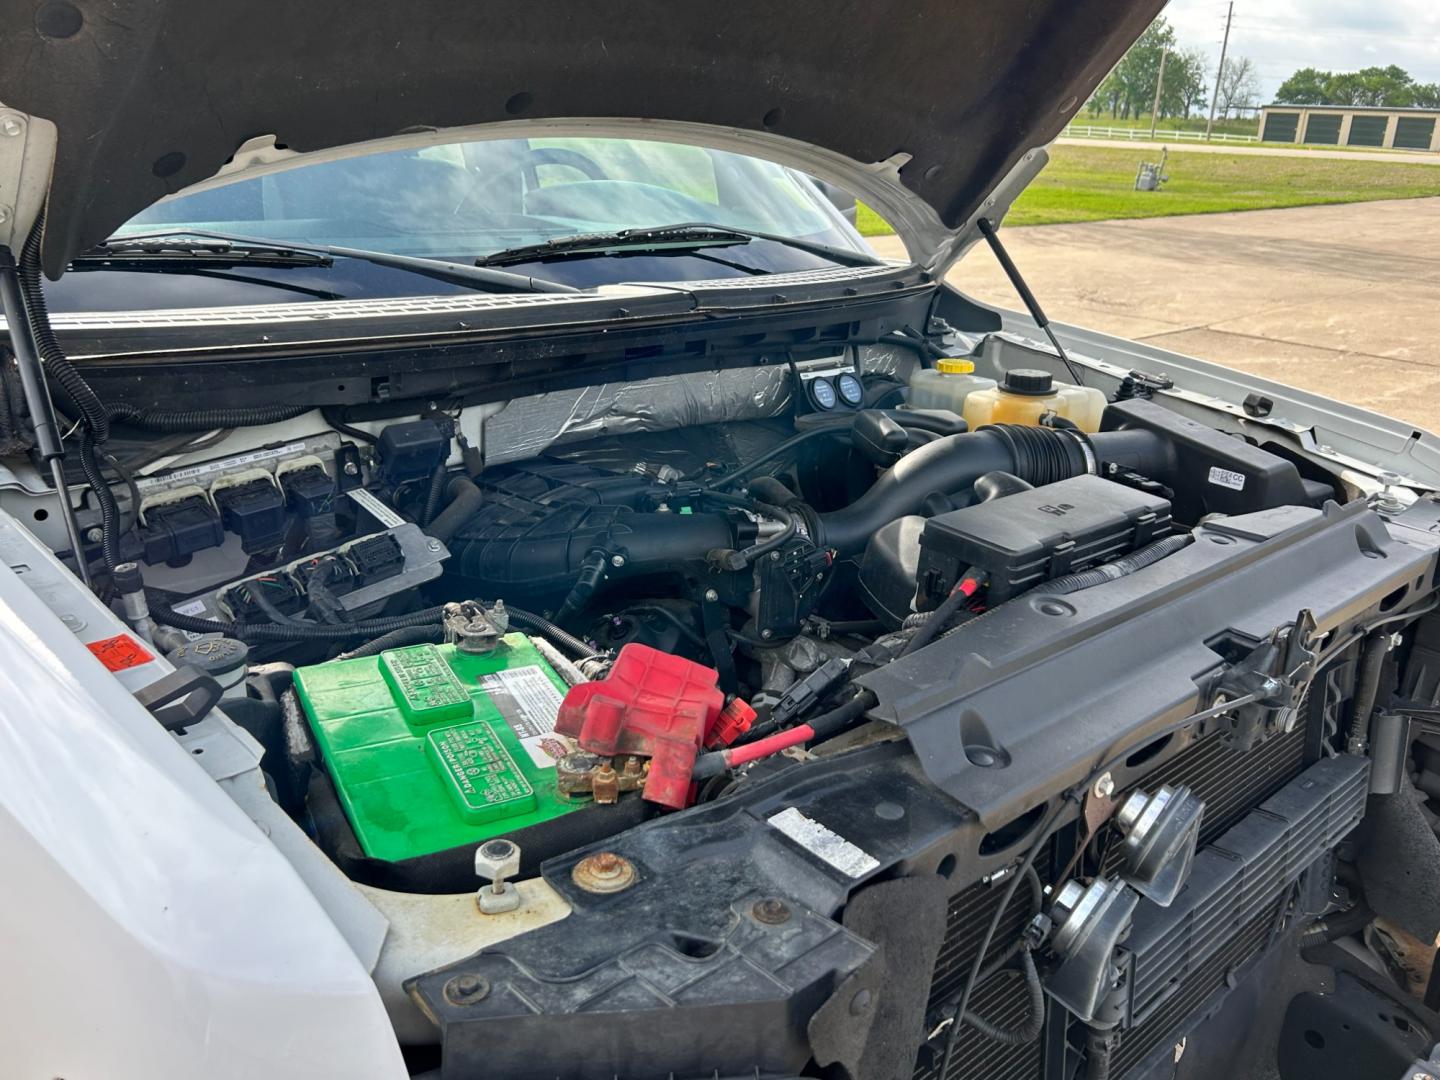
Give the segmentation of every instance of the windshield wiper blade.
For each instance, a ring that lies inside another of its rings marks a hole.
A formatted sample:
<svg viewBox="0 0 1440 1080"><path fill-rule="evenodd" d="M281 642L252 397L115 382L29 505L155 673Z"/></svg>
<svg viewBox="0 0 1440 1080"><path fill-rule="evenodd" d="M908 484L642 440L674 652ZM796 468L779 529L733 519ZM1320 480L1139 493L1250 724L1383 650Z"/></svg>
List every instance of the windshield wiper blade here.
<svg viewBox="0 0 1440 1080"><path fill-rule="evenodd" d="M864 266L877 265L878 260L863 253L781 235L700 222L688 222L661 226L559 237L540 243L507 249L475 260L478 267L494 266L616 251L687 251L702 247L744 244L756 240L772 242L816 255L841 265Z"/></svg>
<svg viewBox="0 0 1440 1080"><path fill-rule="evenodd" d="M168 266L187 268L199 265L214 267L258 266L275 268L300 267L330 267L334 258L316 252L277 245L269 247L242 245L216 241L201 242L167 238L152 240L115 240L103 242L72 260L73 269L91 269L121 266L128 268L141 265L157 267Z"/></svg>
<svg viewBox="0 0 1440 1080"><path fill-rule="evenodd" d="M514 292L579 294L582 290L556 282L484 267L464 265L443 260L316 243L280 243L260 238L199 229L177 229L145 234L132 234L115 238L79 258L103 258L103 248L133 248L127 254L133 257L146 243L163 246L165 254L173 254L187 243L183 238L194 237L203 242L194 245L197 251L215 250L213 246L202 241L216 241L227 246L232 257L238 250L248 249L278 257L303 256L352 259L469 287Z"/></svg>

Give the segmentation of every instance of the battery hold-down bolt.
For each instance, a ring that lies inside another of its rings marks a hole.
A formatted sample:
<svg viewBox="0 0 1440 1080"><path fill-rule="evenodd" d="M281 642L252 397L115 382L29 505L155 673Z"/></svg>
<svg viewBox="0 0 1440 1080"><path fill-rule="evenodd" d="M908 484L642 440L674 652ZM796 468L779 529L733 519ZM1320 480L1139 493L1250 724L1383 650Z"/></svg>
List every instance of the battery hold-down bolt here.
<svg viewBox="0 0 1440 1080"><path fill-rule="evenodd" d="M466 974L454 977L446 982L443 989L444 998L453 1005L469 1005L484 1000L489 994L490 984L484 977Z"/></svg>
<svg viewBox="0 0 1440 1080"><path fill-rule="evenodd" d="M788 921L791 916L790 908L782 901L774 898L767 898L756 902L752 907L751 914L759 922L770 925L780 925Z"/></svg>
<svg viewBox="0 0 1440 1080"><path fill-rule="evenodd" d="M494 839L481 844L475 851L475 873L490 883L481 886L477 892L477 904L483 914L492 915L513 911L521 906L521 898L515 883L505 880L520 872L520 848L510 840Z"/></svg>
<svg viewBox="0 0 1440 1080"><path fill-rule="evenodd" d="M590 893L605 894L623 891L633 885L636 879L636 872L633 864L622 856L612 852L600 852L580 860L572 870L572 879L578 887Z"/></svg>

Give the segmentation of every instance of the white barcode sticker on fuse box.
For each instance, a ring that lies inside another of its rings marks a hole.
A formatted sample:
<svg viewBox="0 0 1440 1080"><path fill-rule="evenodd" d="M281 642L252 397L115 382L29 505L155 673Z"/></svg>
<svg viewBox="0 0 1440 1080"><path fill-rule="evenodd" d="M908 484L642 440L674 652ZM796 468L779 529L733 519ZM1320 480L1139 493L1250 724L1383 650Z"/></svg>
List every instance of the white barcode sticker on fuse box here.
<svg viewBox="0 0 1440 1080"><path fill-rule="evenodd" d="M1244 491L1246 476L1242 473L1213 466L1209 469L1208 480L1212 484L1237 491Z"/></svg>

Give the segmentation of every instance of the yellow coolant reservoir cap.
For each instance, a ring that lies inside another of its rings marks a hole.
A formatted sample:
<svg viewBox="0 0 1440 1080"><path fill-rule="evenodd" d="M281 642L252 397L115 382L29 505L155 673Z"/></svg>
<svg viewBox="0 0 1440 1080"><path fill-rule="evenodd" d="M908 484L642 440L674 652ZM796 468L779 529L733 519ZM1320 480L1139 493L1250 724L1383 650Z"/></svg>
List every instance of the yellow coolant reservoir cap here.
<svg viewBox="0 0 1440 1080"><path fill-rule="evenodd" d="M968 360L952 358L944 358L936 361L936 370L946 374L966 374L973 373L975 369L974 363Z"/></svg>

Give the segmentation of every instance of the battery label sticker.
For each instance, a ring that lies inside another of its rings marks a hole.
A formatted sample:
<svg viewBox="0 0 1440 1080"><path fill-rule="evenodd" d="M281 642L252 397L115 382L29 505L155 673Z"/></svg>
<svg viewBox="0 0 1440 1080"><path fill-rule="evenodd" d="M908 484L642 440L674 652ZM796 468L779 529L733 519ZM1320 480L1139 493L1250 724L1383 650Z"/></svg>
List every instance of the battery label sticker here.
<svg viewBox="0 0 1440 1080"><path fill-rule="evenodd" d="M792 806L767 818L769 824L811 853L841 872L857 879L878 868L880 863L865 851Z"/></svg>
<svg viewBox="0 0 1440 1080"><path fill-rule="evenodd" d="M114 672L125 670L151 662L155 657L134 638L128 635L122 634L113 637L87 643L87 647L109 671Z"/></svg>
<svg viewBox="0 0 1440 1080"><path fill-rule="evenodd" d="M1212 484L1237 491L1244 491L1246 476L1242 473L1213 466L1209 469L1208 480Z"/></svg>
<svg viewBox="0 0 1440 1080"><path fill-rule="evenodd" d="M553 732L563 697L540 667L530 665L500 671L480 677L480 684L522 744L535 766L543 768L553 768L558 760L571 751L568 741Z"/></svg>

